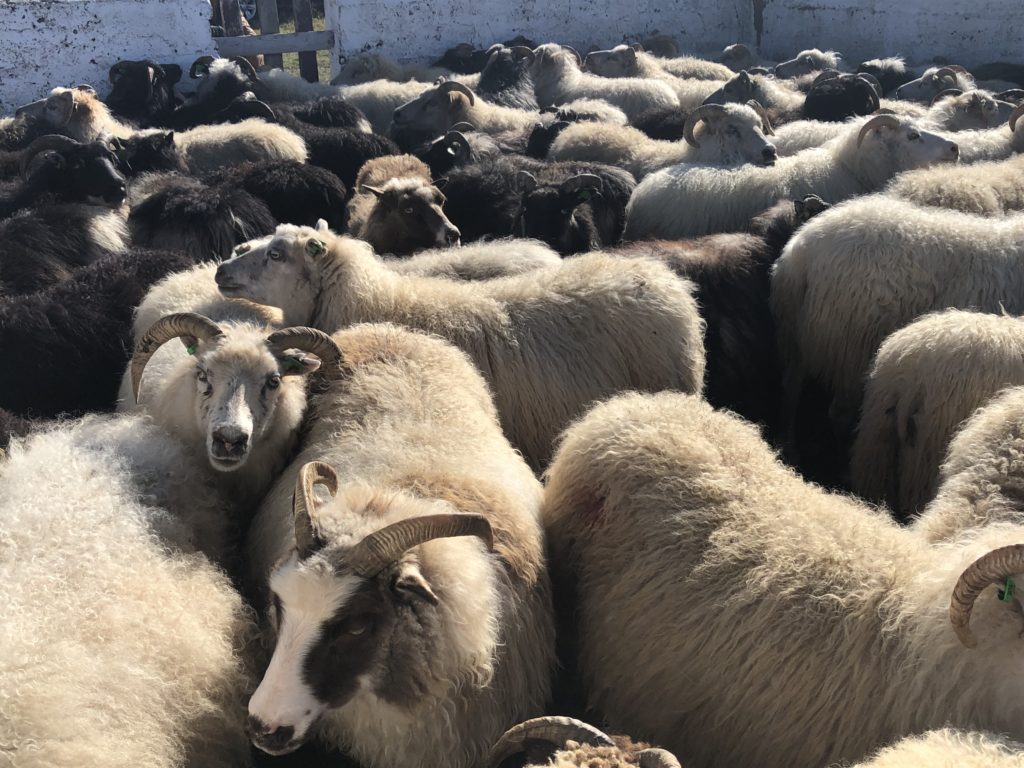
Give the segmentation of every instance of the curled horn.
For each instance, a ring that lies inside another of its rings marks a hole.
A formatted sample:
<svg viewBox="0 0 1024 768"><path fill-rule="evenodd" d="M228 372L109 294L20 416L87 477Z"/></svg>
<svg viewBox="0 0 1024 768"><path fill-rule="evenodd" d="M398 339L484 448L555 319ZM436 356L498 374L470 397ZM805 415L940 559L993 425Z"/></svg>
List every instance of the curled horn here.
<svg viewBox="0 0 1024 768"><path fill-rule="evenodd" d="M290 349L297 349L317 356L325 368L337 369L337 363L342 362L344 358L342 351L335 341L327 334L322 331L307 327L291 327L275 331L267 337L266 342L268 347L275 356L282 356Z"/></svg>
<svg viewBox="0 0 1024 768"><path fill-rule="evenodd" d="M812 82L812 87L824 81L838 78L841 74L838 69L830 69L821 70L819 75L816 76Z"/></svg>
<svg viewBox="0 0 1024 768"><path fill-rule="evenodd" d="M963 94L963 90L956 88L944 89L934 96L930 103L931 107L938 102L948 97L955 97Z"/></svg>
<svg viewBox="0 0 1024 768"><path fill-rule="evenodd" d="M764 134L770 136L775 135L774 131L766 111L759 101L751 99L747 101L747 105L755 111L760 116L762 124L762 129Z"/></svg>
<svg viewBox="0 0 1024 768"><path fill-rule="evenodd" d="M108 80L111 84L115 83L117 78L123 71L130 62L123 60L115 63L110 69L108 73Z"/></svg>
<svg viewBox="0 0 1024 768"><path fill-rule="evenodd" d="M705 104L694 110L687 118L684 128L684 138L688 144L696 148L700 146L695 138L694 133L696 126L710 114L720 114L726 111L724 105L714 104Z"/></svg>
<svg viewBox="0 0 1024 768"><path fill-rule="evenodd" d="M657 748L648 748L639 752L638 756L638 764L640 768L682 768L679 760L671 753L666 750Z"/></svg>
<svg viewBox="0 0 1024 768"><path fill-rule="evenodd" d="M306 557L315 550L323 537L319 528L314 489L316 484L325 484L333 497L338 491L338 478L333 468L323 462L313 461L302 465L297 478L293 498L293 520L296 548L300 557Z"/></svg>
<svg viewBox="0 0 1024 768"><path fill-rule="evenodd" d="M451 131L466 132L474 132L477 130L474 125L468 122L462 121L451 126L449 130Z"/></svg>
<svg viewBox="0 0 1024 768"><path fill-rule="evenodd" d="M190 67L189 72L190 79L197 79L201 76L197 74L197 68L202 65L208 68L215 60L214 56L206 55L196 59Z"/></svg>
<svg viewBox="0 0 1024 768"><path fill-rule="evenodd" d="M870 131L880 127L886 126L892 128L898 128L900 125L900 120L893 115L887 114L880 114L873 117L861 127L857 140L857 146L860 147L864 139Z"/></svg>
<svg viewBox="0 0 1024 768"><path fill-rule="evenodd" d="M466 95L469 100L471 106L475 105L475 96L472 91L463 83L456 81L446 81L437 86L439 92L443 94L453 91L457 91Z"/></svg>
<svg viewBox="0 0 1024 768"><path fill-rule="evenodd" d="M256 71L251 62L245 58L240 56L235 56L230 59L231 62L237 65L242 73L249 81L254 82L258 81L258 76Z"/></svg>
<svg viewBox="0 0 1024 768"><path fill-rule="evenodd" d="M460 162L467 160L470 154L470 147L466 136L460 131L452 129L445 134L442 140L448 152Z"/></svg>
<svg viewBox="0 0 1024 768"><path fill-rule="evenodd" d="M880 82L875 76L869 73L857 73L856 78L861 80L870 85L879 99L884 95L884 91Z"/></svg>
<svg viewBox="0 0 1024 768"><path fill-rule="evenodd" d="M934 72L934 76L938 78L950 77L956 80L959 71L952 66L943 66ZM960 70L966 72L961 66Z"/></svg>
<svg viewBox="0 0 1024 768"><path fill-rule="evenodd" d="M62 151L79 145L78 141L66 136L55 134L48 134L35 140L23 151L20 166L21 177L25 177L34 159L41 153L48 150Z"/></svg>
<svg viewBox="0 0 1024 768"><path fill-rule="evenodd" d="M962 65L952 64L945 67L955 72L970 76L971 73L964 67Z"/></svg>
<svg viewBox="0 0 1024 768"><path fill-rule="evenodd" d="M602 189L602 178L594 174L582 173L568 178L560 184L560 190L567 192L574 192L583 189Z"/></svg>
<svg viewBox="0 0 1024 768"><path fill-rule="evenodd" d="M1009 117L1008 124L1011 132L1015 132L1016 123L1024 114L1024 102L1015 108Z"/></svg>
<svg viewBox="0 0 1024 768"><path fill-rule="evenodd" d="M563 748L569 740L584 745L609 747L615 745L611 738L595 727L573 718L554 716L545 716L531 719L517 725L505 732L491 750L488 760L488 768L497 768L507 759L522 752L529 741L539 741L549 744L557 749Z"/></svg>
<svg viewBox="0 0 1024 768"><path fill-rule="evenodd" d="M174 338L191 337L201 341L210 341L223 335L221 328L213 321L202 315L194 313L178 313L165 316L152 325L139 341L135 348L131 363L132 388L134 397L138 403L141 382L145 367L149 360L162 345Z"/></svg>
<svg viewBox="0 0 1024 768"><path fill-rule="evenodd" d="M990 585L1002 583L1006 577L1024 571L1024 545L1019 544L1002 547L989 552L970 565L960 576L953 590L949 609L950 619L954 630L963 645L968 648L976 647L977 641L969 626L973 606L980 593Z"/></svg>
<svg viewBox="0 0 1024 768"><path fill-rule="evenodd" d="M398 561L405 552L411 548L435 539L466 536L476 536L482 540L489 551L493 550L493 533L489 522L486 517L476 514L442 513L406 519L390 525L365 537L350 552L348 562L354 573L362 578L371 578Z"/></svg>
<svg viewBox="0 0 1024 768"><path fill-rule="evenodd" d="M533 50L525 46L520 46L512 46L510 49L515 60L527 59L532 63L535 58L535 54Z"/></svg>
<svg viewBox="0 0 1024 768"><path fill-rule="evenodd" d="M576 49L568 45L564 45L560 47L566 51L570 53L575 59L578 65L578 66L582 67L583 63L583 59L579 53Z"/></svg>
<svg viewBox="0 0 1024 768"><path fill-rule="evenodd" d="M522 192L529 192L535 189L538 185L538 181L532 173L521 169L517 174L516 178L517 186Z"/></svg>

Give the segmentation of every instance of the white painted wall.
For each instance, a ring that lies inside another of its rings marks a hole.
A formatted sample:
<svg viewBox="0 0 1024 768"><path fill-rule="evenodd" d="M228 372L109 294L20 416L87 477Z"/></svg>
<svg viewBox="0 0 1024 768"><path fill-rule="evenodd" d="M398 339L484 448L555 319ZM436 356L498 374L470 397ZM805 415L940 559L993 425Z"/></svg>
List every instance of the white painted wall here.
<svg viewBox="0 0 1024 768"><path fill-rule="evenodd" d="M10 113L17 106L44 96L54 87L87 83L106 94L109 67L118 60L150 58L162 63L179 63L186 69L200 55L216 52L209 31L210 0L0 0L0 114Z"/></svg>

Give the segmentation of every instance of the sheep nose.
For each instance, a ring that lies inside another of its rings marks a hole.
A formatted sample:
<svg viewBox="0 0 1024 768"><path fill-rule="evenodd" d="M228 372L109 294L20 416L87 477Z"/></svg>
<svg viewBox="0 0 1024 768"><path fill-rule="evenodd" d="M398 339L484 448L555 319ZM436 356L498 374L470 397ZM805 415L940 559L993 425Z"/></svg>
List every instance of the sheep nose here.
<svg viewBox="0 0 1024 768"><path fill-rule="evenodd" d="M223 458L236 458L246 453L250 435L237 427L226 427L214 430L213 434L214 448L214 454Z"/></svg>
<svg viewBox="0 0 1024 768"><path fill-rule="evenodd" d="M279 752L285 748L293 739L295 731L294 726L283 726L273 727L265 723L259 718L253 715L249 715L246 725L246 729L250 739L257 747L270 753Z"/></svg>
<svg viewBox="0 0 1024 768"><path fill-rule="evenodd" d="M954 143L951 147L951 151L954 158L958 158L959 156L959 148L958 144Z"/></svg>
<svg viewBox="0 0 1024 768"><path fill-rule="evenodd" d="M109 196L111 202L119 204L125 200L126 196L126 188L124 183L119 183Z"/></svg>
<svg viewBox="0 0 1024 768"><path fill-rule="evenodd" d="M445 240L448 245L458 245L461 237L461 233L459 229L453 226L451 226L446 228L445 235Z"/></svg>
<svg viewBox="0 0 1024 768"><path fill-rule="evenodd" d="M762 151L762 158L766 161L774 162L777 158L777 149L773 146L766 146Z"/></svg>

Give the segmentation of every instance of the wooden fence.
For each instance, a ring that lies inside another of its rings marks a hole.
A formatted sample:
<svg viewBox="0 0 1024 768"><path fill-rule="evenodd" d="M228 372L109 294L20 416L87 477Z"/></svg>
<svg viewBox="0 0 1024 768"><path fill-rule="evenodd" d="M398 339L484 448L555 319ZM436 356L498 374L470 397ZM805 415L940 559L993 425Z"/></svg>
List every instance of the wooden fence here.
<svg viewBox="0 0 1024 768"><path fill-rule="evenodd" d="M241 16L238 0L214 0L219 2L226 36L216 40L219 53L222 57L263 55L267 67L282 67L282 53L298 53L300 74L306 81L318 82L317 51L334 49L334 31L314 31L311 0L292 0L296 33L281 33L277 5L277 0L256 0L261 35L244 35L241 24Z"/></svg>

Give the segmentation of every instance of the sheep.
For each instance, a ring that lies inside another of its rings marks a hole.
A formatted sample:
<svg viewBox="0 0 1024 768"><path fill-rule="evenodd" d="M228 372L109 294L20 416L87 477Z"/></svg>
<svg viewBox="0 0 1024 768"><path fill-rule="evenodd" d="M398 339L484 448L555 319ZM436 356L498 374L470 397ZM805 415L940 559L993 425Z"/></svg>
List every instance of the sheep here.
<svg viewBox="0 0 1024 768"><path fill-rule="evenodd" d="M728 67L731 72L737 73L744 70L752 70L761 64L757 51L742 43L735 43L725 47L717 57L717 61Z"/></svg>
<svg viewBox="0 0 1024 768"><path fill-rule="evenodd" d="M940 93L933 102L926 117L936 127L951 131L982 130L997 127L1007 122L1014 109L1014 104L996 99L986 91L974 90L963 92L952 90Z"/></svg>
<svg viewBox="0 0 1024 768"><path fill-rule="evenodd" d="M639 78L660 79L670 83L680 79L722 81L729 80L734 73L725 65L693 57L686 57L670 59L660 58L630 45L621 44L608 50L599 50L588 53L584 61L584 68L597 75L610 78Z"/></svg>
<svg viewBox="0 0 1024 768"><path fill-rule="evenodd" d="M927 312L948 308L973 308L989 312L1024 313L1024 276L1015 272L1015 263L1024 253L1024 216L989 219L947 210L920 207L891 197L878 195L848 202L810 221L788 244L773 272L771 300L786 374L785 395L790 415L799 404L805 384L815 381L830 393L829 418L841 435L851 434L862 398L863 378L884 338Z"/></svg>
<svg viewBox="0 0 1024 768"><path fill-rule="evenodd" d="M568 580L576 591L580 667L592 709L612 727L656 740L694 766L755 765L765 768L811 767L858 760L900 736L944 726L995 731L1020 739L1019 681L1007 672L1007 654L1017 662L1021 608L1000 603L986 587L1022 570L1022 559L1019 524L994 524L940 546L896 525L884 512L809 484L781 463L753 426L690 395L666 392L652 395L626 394L599 405L565 434L548 473L543 516L558 580Z"/></svg>
<svg viewBox="0 0 1024 768"><path fill-rule="evenodd" d="M751 75L745 71L741 71L705 98L703 104L747 103L752 100L756 101L765 108L773 122L788 122L800 115L805 101L805 95L792 90L778 81L763 75Z"/></svg>
<svg viewBox="0 0 1024 768"><path fill-rule="evenodd" d="M869 759L858 764L853 768L918 768L922 766L947 766L951 768L1022 768L1024 764L1024 745L992 734L966 732L947 728L905 738L881 750Z"/></svg>
<svg viewBox="0 0 1024 768"><path fill-rule="evenodd" d="M684 163L731 166L749 162L761 165L773 165L776 160L776 151L771 142L772 128L760 106L753 102L749 105L704 105L689 114L684 131L685 143L650 140L639 129L595 123L580 123L567 127L553 142L548 156L553 159L598 162L625 168L639 181L659 169Z"/></svg>
<svg viewBox="0 0 1024 768"><path fill-rule="evenodd" d="M48 97L18 108L16 114L40 119L54 132L62 134L84 143L112 137L129 139L135 129L116 120L106 105L98 99L95 91L89 85L80 85L73 88L60 87L53 89Z"/></svg>
<svg viewBox="0 0 1024 768"><path fill-rule="evenodd" d="M398 322L443 336L470 354L494 389L505 432L535 470L544 466L557 432L591 402L621 389L701 391L704 369L703 328L688 282L676 278L666 267L644 259L623 259L596 253L579 256L553 269L538 269L513 278L468 284L394 274L377 260L368 245L349 238L331 237L329 231L284 225L273 236L250 244L251 250L219 266L216 280L223 294L282 308L287 323L308 324L330 331L358 322ZM557 316L558 354L551 355L544 328ZM563 309L572 296L571 317Z"/></svg>
<svg viewBox="0 0 1024 768"><path fill-rule="evenodd" d="M516 232L519 236L543 240L564 255L596 250L619 242L625 222L625 209L636 182L629 173L612 167L605 168L600 176L583 168L573 175L566 176L563 167L538 168L539 178L528 171L520 171L518 178L522 196L521 209L515 225Z"/></svg>
<svg viewBox="0 0 1024 768"><path fill-rule="evenodd" d="M838 69L840 65L841 55L834 51L822 51L818 49L808 49L800 52L792 59L781 62L774 67L774 74L777 79L792 79L829 69Z"/></svg>
<svg viewBox="0 0 1024 768"><path fill-rule="evenodd" d="M539 106L557 105L578 99L593 98L605 100L618 107L631 118L652 107L679 106L679 100L675 92L667 83L656 80L637 78L621 79L607 79L583 72L572 53L555 44L546 44L534 49L535 58L530 67Z"/></svg>
<svg viewBox="0 0 1024 768"><path fill-rule="evenodd" d="M476 48L472 44L463 42L456 45L449 49L436 61L431 65L437 67L443 67L460 74L467 74L480 73L485 66L492 51Z"/></svg>
<svg viewBox="0 0 1024 768"><path fill-rule="evenodd" d="M385 262L390 269L404 275L416 275L468 281L485 280L521 274L545 267L554 267L560 263L560 256L546 244L538 240L522 239L502 239L465 245L456 249L448 248L421 251L409 258L390 260Z"/></svg>
<svg viewBox="0 0 1024 768"><path fill-rule="evenodd" d="M175 174L168 174L143 179L131 188L131 212L128 221L134 243L139 245L167 250L179 250L188 253L198 260L227 257L237 244L272 231L277 223L266 204L243 189L236 187L228 180L215 186L207 185L196 179Z"/></svg>
<svg viewBox="0 0 1024 768"><path fill-rule="evenodd" d="M335 231L343 231L347 225L347 188L336 175L320 167L291 161L248 163L230 169L226 168L208 177L206 181L214 185L228 183L244 190L266 204L273 218L282 223L313 225L322 217Z"/></svg>
<svg viewBox="0 0 1024 768"><path fill-rule="evenodd" d="M134 249L126 253L102 258L73 272L68 281L36 293L0 300L0 345L9 361L31 361L31 365L11 363L0 368L0 408L40 418L114 408L121 373L131 347L131 313L151 284L169 274L192 266L192 260L185 254Z"/></svg>
<svg viewBox="0 0 1024 768"><path fill-rule="evenodd" d="M138 61L120 60L110 68L108 78L112 88L105 102L115 116L143 128L163 127L170 118L175 108L181 101L174 91L174 86L182 77L182 68L175 64L160 65L151 59Z"/></svg>
<svg viewBox="0 0 1024 768"><path fill-rule="evenodd" d="M613 252L634 257L641 256L660 260L682 277L692 280L696 288L695 296L706 324L705 343L707 359L705 397L715 407L729 409L753 422L764 425L770 438L774 438L778 426L781 391L781 375L777 358L774 325L769 304L769 277L771 268L798 227L831 206L814 195L801 200L783 201L754 219L749 226L750 232L713 235L690 241L643 241L623 245Z"/></svg>
<svg viewBox="0 0 1024 768"><path fill-rule="evenodd" d="M886 338L876 354L865 385L863 408L851 455L851 484L854 491L868 500L886 503L897 519L904 522L921 510L937 491L942 458L957 426L1005 386L1024 384L1024 328L1017 317L949 310L920 318Z"/></svg>
<svg viewBox="0 0 1024 768"><path fill-rule="evenodd" d="M249 762L244 726L244 698L254 682L247 654L257 635L252 614L217 563L224 553L226 501L188 450L142 417L94 417L62 424L11 444L8 459L0 465L0 506L4 510L0 543L1 595L5 608L0 625L0 678L5 714L1 731L7 765L16 767L76 765L91 768L179 767L234 768Z"/></svg>
<svg viewBox="0 0 1024 768"><path fill-rule="evenodd" d="M780 160L771 168L748 166L735 170L680 165L655 172L640 182L629 204L625 235L626 239L693 237L712 233L740 230L751 217L782 199L814 194L834 202L877 189L899 172L943 162L955 162L959 151L958 144L923 129L916 123L890 115L877 115L861 125L849 125L844 133L820 149L810 149Z"/></svg>
<svg viewBox="0 0 1024 768"><path fill-rule="evenodd" d="M34 292L69 279L75 269L107 256L123 253L128 248L129 236L122 211L106 207L77 204L57 204L25 209L0 222L0 297Z"/></svg>
<svg viewBox="0 0 1024 768"><path fill-rule="evenodd" d="M510 48L502 46L492 49L476 87L476 94L487 101L502 106L534 111L538 109L530 68L534 57L533 50L518 45Z"/></svg>
<svg viewBox="0 0 1024 768"><path fill-rule="evenodd" d="M268 123L257 119L248 119L235 124L201 126L174 134L174 143L187 169L194 175L201 175L247 162L274 161L289 160L301 163L306 161L309 153L303 138L285 127Z"/></svg>
<svg viewBox="0 0 1024 768"><path fill-rule="evenodd" d="M856 70L857 74L868 74L876 78L879 82L883 91L882 95L887 95L895 92L897 88L914 79L914 75L907 67L904 58L900 56L878 58L865 61L859 64Z"/></svg>
<svg viewBox="0 0 1024 768"><path fill-rule="evenodd" d="M369 243L376 252L404 256L427 247L457 246L460 242L461 233L445 214L442 207L446 199L437 187L421 178L403 178L391 179L380 187L364 184L360 186L361 194L368 192L374 201L359 227L350 227L351 234Z"/></svg>
<svg viewBox="0 0 1024 768"><path fill-rule="evenodd" d="M354 184L354 195L348 204L349 231L352 235L370 241L363 233L371 216L378 204L378 200L385 185L396 179L418 180L429 187L432 183L431 170L424 162L410 155L392 155L369 160L361 168ZM382 237L389 237L390 233L378 223L375 233ZM383 208L379 213L378 217L385 215ZM427 241L432 244L435 238L431 237ZM405 240L405 232L402 237L396 239ZM339 231L336 227L330 227L335 231Z"/></svg>
<svg viewBox="0 0 1024 768"><path fill-rule="evenodd" d="M488 135L471 131L464 132L452 129L444 135L416 150L416 155L428 165L431 177L439 178L458 166L477 163L481 161L497 159L502 153L498 146ZM545 151L542 156L547 156Z"/></svg>
<svg viewBox="0 0 1024 768"><path fill-rule="evenodd" d="M533 719L510 728L493 747L489 761L490 768L502 768L507 765L517 765L526 768L540 768L545 765L554 768L625 768L636 765L646 768L681 768L680 763L671 753L622 736L612 737L585 723L571 718L547 716ZM522 761L523 755L527 755L525 766Z"/></svg>
<svg viewBox="0 0 1024 768"><path fill-rule="evenodd" d="M1024 122L1021 118L1024 114L1024 105L1018 105L1010 115L1007 124L1008 130L1001 126L987 130L960 131L955 136L962 148L961 163L972 163L1005 159L1016 153L1024 152ZM1019 124L1021 130L1016 130Z"/></svg>
<svg viewBox="0 0 1024 768"><path fill-rule="evenodd" d="M963 91L975 89L975 80L963 67L957 66L929 67L917 78L903 84L896 89L896 99L915 101L928 104L942 91L953 88Z"/></svg>
<svg viewBox="0 0 1024 768"><path fill-rule="evenodd" d="M872 114L880 107L880 95L876 90L875 84L865 75L837 74L828 78L823 73L807 92L801 111L801 117L811 120L839 122L854 116Z"/></svg>
<svg viewBox="0 0 1024 768"><path fill-rule="evenodd" d="M249 562L277 639L273 657L249 704L249 733L256 747L271 754L286 754L311 737L343 748L367 768L448 766L464 768L481 765L492 743L512 724L541 712L550 689L554 644L553 616L538 514L542 487L501 433L490 392L466 356L439 339L389 325L364 325L337 333L333 377L309 405L313 414L302 451L272 488L257 514L248 541ZM314 486L322 483L331 493L326 504L316 498ZM347 662L342 668L330 660L340 651Z"/></svg>
<svg viewBox="0 0 1024 768"><path fill-rule="evenodd" d="M676 141L684 138L685 126L690 111L678 108L655 108L644 112L631 121L631 125L646 134L649 138L666 141Z"/></svg>
<svg viewBox="0 0 1024 768"><path fill-rule="evenodd" d="M638 50L643 49L655 56L665 59L670 59L679 57L680 51L679 43L676 37L666 34L656 33L642 40L637 46Z"/></svg>
<svg viewBox="0 0 1024 768"><path fill-rule="evenodd" d="M0 463L7 458L6 452L11 441L17 437L23 437L29 434L33 427L40 423L19 416L5 409L0 408Z"/></svg>
<svg viewBox="0 0 1024 768"><path fill-rule="evenodd" d="M442 67L401 64L379 53L361 53L346 58L338 73L331 81L332 85L349 85L381 80L393 81L403 83L410 80L432 83L440 77L451 75L451 71Z"/></svg>
<svg viewBox="0 0 1024 768"><path fill-rule="evenodd" d="M900 174L885 187L884 193L922 206L949 208L972 214L992 216L1024 210L1024 155L1017 155L1008 160L975 164L955 168L937 167Z"/></svg>
<svg viewBox="0 0 1024 768"><path fill-rule="evenodd" d="M115 167L116 159L107 145L102 142L81 143L61 135L47 135L36 139L20 153L19 166L21 180L0 185L0 220L31 205L43 205L58 202L99 202L112 207L120 206L126 196L125 179Z"/></svg>

